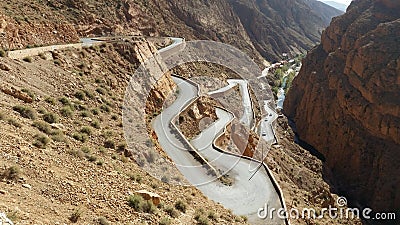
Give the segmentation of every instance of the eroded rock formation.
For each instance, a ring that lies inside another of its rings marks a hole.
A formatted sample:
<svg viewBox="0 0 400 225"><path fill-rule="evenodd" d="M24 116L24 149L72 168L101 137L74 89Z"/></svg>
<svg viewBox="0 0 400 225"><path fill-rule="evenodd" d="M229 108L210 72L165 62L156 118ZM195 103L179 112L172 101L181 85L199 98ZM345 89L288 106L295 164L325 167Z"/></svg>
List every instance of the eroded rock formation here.
<svg viewBox="0 0 400 225"><path fill-rule="evenodd" d="M397 210L400 206L400 180L398 175L400 171L400 87L400 5L398 1L392 0L367 0L353 2L348 9L346 14L333 20L331 24L323 34L321 43L311 51L303 62L303 66L287 96L284 106L284 113L295 122L299 138L316 148L325 158L325 174L335 185L339 193L345 194L356 203L371 206L376 210Z"/></svg>

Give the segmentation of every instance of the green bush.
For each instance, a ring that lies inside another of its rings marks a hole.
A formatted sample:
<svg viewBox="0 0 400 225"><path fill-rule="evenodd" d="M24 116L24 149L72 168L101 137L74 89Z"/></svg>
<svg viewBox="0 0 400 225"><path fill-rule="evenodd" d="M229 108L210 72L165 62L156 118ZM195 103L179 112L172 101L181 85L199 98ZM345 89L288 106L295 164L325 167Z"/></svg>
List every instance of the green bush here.
<svg viewBox="0 0 400 225"><path fill-rule="evenodd" d="M141 196L137 195L130 195L128 198L128 205L137 211L141 211L141 208L140 207L144 200Z"/></svg>
<svg viewBox="0 0 400 225"><path fill-rule="evenodd" d="M103 112L107 112L107 113L111 111L110 107L108 105L104 104L100 106L100 110Z"/></svg>
<svg viewBox="0 0 400 225"><path fill-rule="evenodd" d="M45 148L50 141L50 139L46 136L42 134L36 134L34 137L34 141L33 145L39 148Z"/></svg>
<svg viewBox="0 0 400 225"><path fill-rule="evenodd" d="M31 90L24 88L20 90L25 93L34 100L36 99L36 96Z"/></svg>
<svg viewBox="0 0 400 225"><path fill-rule="evenodd" d="M89 111L85 110L81 112L80 115L82 117L90 117L91 115Z"/></svg>
<svg viewBox="0 0 400 225"><path fill-rule="evenodd" d="M130 195L128 198L128 205L133 208L138 212L153 213L156 211L156 207L154 206L153 202L149 200L145 200L139 195Z"/></svg>
<svg viewBox="0 0 400 225"><path fill-rule="evenodd" d="M19 167L17 166L10 166L12 167L8 167L2 174L2 178L4 178L8 180L16 180L20 177L21 173L21 171Z"/></svg>
<svg viewBox="0 0 400 225"><path fill-rule="evenodd" d="M171 220L167 217L165 217L159 221L159 225L170 225L171 224Z"/></svg>
<svg viewBox="0 0 400 225"><path fill-rule="evenodd" d="M86 134L78 133L74 133L72 137L76 140L81 141L83 143L87 141L88 139L87 135Z"/></svg>
<svg viewBox="0 0 400 225"><path fill-rule="evenodd" d="M174 204L176 205L174 205L176 209L184 213L186 212L187 207L186 203L181 200L179 200Z"/></svg>
<svg viewBox="0 0 400 225"><path fill-rule="evenodd" d="M105 95L106 94L106 90L100 87L96 89L96 93L97 92L102 95Z"/></svg>
<svg viewBox="0 0 400 225"><path fill-rule="evenodd" d="M85 100L86 99L86 95L85 92L81 91L77 91L74 95L77 99L81 100Z"/></svg>
<svg viewBox="0 0 400 225"><path fill-rule="evenodd" d="M60 98L59 97L59 102L60 102L64 105L71 105L71 104L70 100L66 97L65 96Z"/></svg>
<svg viewBox="0 0 400 225"><path fill-rule="evenodd" d="M22 124L15 120L16 119L10 118L6 121L11 125L12 125L17 128L21 128L22 126Z"/></svg>
<svg viewBox="0 0 400 225"><path fill-rule="evenodd" d="M92 151L91 150L89 147L85 146L86 147L82 147L81 150L83 152L88 154Z"/></svg>
<svg viewBox="0 0 400 225"><path fill-rule="evenodd" d="M68 144L68 140L67 139L64 135L60 133L61 134L55 134L51 135L51 139L56 142L62 142Z"/></svg>
<svg viewBox="0 0 400 225"><path fill-rule="evenodd" d="M83 90L83 91L88 98L93 99L95 97L94 93L88 90Z"/></svg>
<svg viewBox="0 0 400 225"><path fill-rule="evenodd" d="M65 106L60 109L60 114L65 117L71 117L73 115L73 111L70 106Z"/></svg>
<svg viewBox="0 0 400 225"><path fill-rule="evenodd" d="M34 121L33 126L37 128L39 130L47 134L50 134L52 130L49 124L45 122L41 121Z"/></svg>
<svg viewBox="0 0 400 225"><path fill-rule="evenodd" d="M177 218L179 216L179 212L173 207L171 206L167 206L164 210L168 215L174 218Z"/></svg>
<svg viewBox="0 0 400 225"><path fill-rule="evenodd" d="M36 119L36 114L35 110L29 107L18 105L13 107L13 110L19 113L22 117L32 119L32 120Z"/></svg>
<svg viewBox="0 0 400 225"><path fill-rule="evenodd" d="M94 107L91 111L93 115L99 115L100 112L99 109L95 108Z"/></svg>
<svg viewBox="0 0 400 225"><path fill-rule="evenodd" d="M124 151L127 147L127 146L126 142L122 142L118 144L117 149L119 151Z"/></svg>
<svg viewBox="0 0 400 225"><path fill-rule="evenodd" d="M52 123L57 123L59 120L57 115L51 112L47 113L46 112L43 116L43 120L51 124Z"/></svg>
<svg viewBox="0 0 400 225"><path fill-rule="evenodd" d="M206 217L203 215L202 215L198 217L197 220L197 224L200 225L209 225L209 221L208 221L207 217Z"/></svg>
<svg viewBox="0 0 400 225"><path fill-rule="evenodd" d="M89 160L87 161L93 162L97 161L97 157L95 155L87 154L85 157Z"/></svg>
<svg viewBox="0 0 400 225"><path fill-rule="evenodd" d="M86 134L90 136L92 133L92 129L89 127L85 126L81 128L80 132Z"/></svg>
<svg viewBox="0 0 400 225"><path fill-rule="evenodd" d="M100 122L99 121L94 119L93 121L92 119L91 126L97 129L101 128L100 127Z"/></svg>
<svg viewBox="0 0 400 225"><path fill-rule="evenodd" d="M142 211L146 213L154 213L156 211L156 207L155 206L151 200L146 200L148 201L144 201L141 205L141 207L140 205Z"/></svg>
<svg viewBox="0 0 400 225"><path fill-rule="evenodd" d="M56 104L56 100L52 97L49 96L45 98L45 102L50 103L48 104L55 105Z"/></svg>
<svg viewBox="0 0 400 225"><path fill-rule="evenodd" d="M41 107L36 111L41 114L45 114L47 112L45 108Z"/></svg>

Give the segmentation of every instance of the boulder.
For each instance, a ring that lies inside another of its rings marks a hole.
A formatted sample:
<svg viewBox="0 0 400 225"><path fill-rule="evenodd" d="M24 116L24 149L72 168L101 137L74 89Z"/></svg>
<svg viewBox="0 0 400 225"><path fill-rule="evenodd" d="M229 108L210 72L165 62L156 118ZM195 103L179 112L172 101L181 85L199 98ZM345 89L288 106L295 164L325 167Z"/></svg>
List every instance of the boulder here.
<svg viewBox="0 0 400 225"><path fill-rule="evenodd" d="M135 193L143 197L143 199L147 200L151 200L152 201L155 206L156 204L156 206L160 204L161 198L158 194L154 193L144 190L138 190L140 191L136 191Z"/></svg>

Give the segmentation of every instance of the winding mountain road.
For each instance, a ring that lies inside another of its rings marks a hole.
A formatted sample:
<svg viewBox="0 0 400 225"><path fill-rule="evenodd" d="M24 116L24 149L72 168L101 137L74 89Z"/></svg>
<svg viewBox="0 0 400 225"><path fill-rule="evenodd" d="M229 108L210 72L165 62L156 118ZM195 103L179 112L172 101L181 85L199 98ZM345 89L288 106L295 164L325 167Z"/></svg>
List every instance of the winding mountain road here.
<svg viewBox="0 0 400 225"><path fill-rule="evenodd" d="M213 145L214 140L224 131L225 127L233 118L232 114L220 108L216 108L217 120L203 131L188 144L188 140L172 125L174 118L182 112L184 108L195 100L198 94L198 87L192 83L178 77L173 77L174 82L176 83L179 89L177 99L168 107L163 110L153 121L152 126L157 135L159 143L163 149L174 162L179 170L186 178L189 182L193 184L208 197L213 200L232 210L236 215L246 215L252 224L285 224L285 221L280 219L275 215L272 219L268 218L263 220L257 217L258 210L267 204L271 208L283 208L280 197L272 181L268 170L265 165L258 161L251 159L224 152ZM231 185L224 184L214 176L208 174L207 169L202 166L200 162L195 159L190 151L195 151L208 161L207 162L222 173L227 175L229 180L233 181ZM229 84L235 83L246 87L242 87L242 95L249 95L244 100L251 110L251 102L246 82L238 80ZM254 165L262 165L257 172ZM182 42L175 40L173 45L178 45ZM251 123L248 118L244 122ZM173 47L166 50L171 51ZM245 114L250 115L247 111Z"/></svg>

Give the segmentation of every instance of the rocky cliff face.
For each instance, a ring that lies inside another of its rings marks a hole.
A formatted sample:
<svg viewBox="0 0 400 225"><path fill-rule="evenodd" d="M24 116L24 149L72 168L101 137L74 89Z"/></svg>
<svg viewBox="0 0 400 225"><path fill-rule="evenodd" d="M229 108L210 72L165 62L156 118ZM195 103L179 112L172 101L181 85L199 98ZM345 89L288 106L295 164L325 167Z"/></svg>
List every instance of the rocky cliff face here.
<svg viewBox="0 0 400 225"><path fill-rule="evenodd" d="M398 175L400 171L400 95L400 2L393 0L367 0L353 2L348 9L346 14L333 20L331 24L322 35L322 43L313 49L304 60L302 68L287 96L284 106L284 113L295 122L299 137L317 149L325 158L325 174L335 185L340 193L344 193L355 202L364 205L371 206L376 210L397 210L400 206L400 180Z"/></svg>
<svg viewBox="0 0 400 225"><path fill-rule="evenodd" d="M270 61L279 60L283 52L295 52L308 50L317 42L322 30L330 21L332 17L340 14L341 12L314 0L279 1L275 0L252 1L232 0L140 0L136 1L128 0L111 0L107 1L87 0L49 0L45 2L29 0L22 3L16 0L9 1L0 3L0 13L9 17L5 26L15 31L7 31L7 38L0 37L1 47L8 49L8 42L12 41L11 48L21 48L27 45L36 45L72 42L76 42L78 36L131 35L160 36L175 36L184 37L189 40L194 39L206 39L218 41L233 45L249 54L259 63L263 63L263 57ZM36 27L45 26L41 29ZM2 21L0 17L0 27Z"/></svg>
<svg viewBox="0 0 400 225"><path fill-rule="evenodd" d="M266 58L270 60L279 60L283 52L284 53L298 52L310 49L318 42L323 29L329 24L332 18L341 14L341 12L320 2L312 0L264 0L258 1L228 0L241 20L256 49Z"/></svg>

